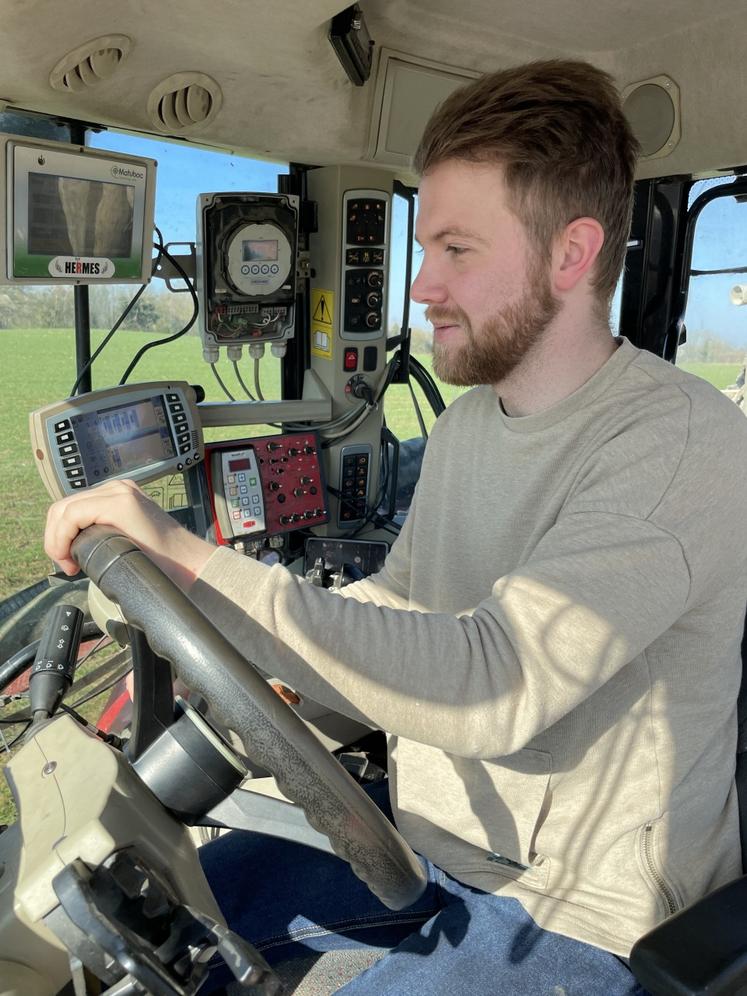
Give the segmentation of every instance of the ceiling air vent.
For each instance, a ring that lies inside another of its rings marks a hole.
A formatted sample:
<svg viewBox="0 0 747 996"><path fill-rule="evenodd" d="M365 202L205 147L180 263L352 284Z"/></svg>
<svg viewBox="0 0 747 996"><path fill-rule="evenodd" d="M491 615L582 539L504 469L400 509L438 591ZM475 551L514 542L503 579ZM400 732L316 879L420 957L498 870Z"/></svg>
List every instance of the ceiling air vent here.
<svg viewBox="0 0 747 996"><path fill-rule="evenodd" d="M148 99L148 113L151 121L158 130L171 134L179 134L208 123L216 116L222 104L223 95L220 86L210 77L202 73L191 72L175 74L162 81L151 93Z"/></svg>
<svg viewBox="0 0 747 996"><path fill-rule="evenodd" d="M52 88L65 92L78 92L97 85L112 76L129 53L132 43L128 37L123 35L109 35L94 39L75 49L58 62L50 74L49 82Z"/></svg>

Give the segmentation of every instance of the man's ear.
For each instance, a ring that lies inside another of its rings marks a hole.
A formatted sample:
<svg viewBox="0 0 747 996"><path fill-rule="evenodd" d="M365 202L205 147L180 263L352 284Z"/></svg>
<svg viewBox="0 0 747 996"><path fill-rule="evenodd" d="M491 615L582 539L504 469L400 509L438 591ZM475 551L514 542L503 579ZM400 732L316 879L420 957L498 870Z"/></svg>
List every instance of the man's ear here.
<svg viewBox="0 0 747 996"><path fill-rule="evenodd" d="M604 231L598 220L588 217L582 217L570 222L556 239L553 254L553 274L555 289L562 292L572 290L592 268L604 243Z"/></svg>

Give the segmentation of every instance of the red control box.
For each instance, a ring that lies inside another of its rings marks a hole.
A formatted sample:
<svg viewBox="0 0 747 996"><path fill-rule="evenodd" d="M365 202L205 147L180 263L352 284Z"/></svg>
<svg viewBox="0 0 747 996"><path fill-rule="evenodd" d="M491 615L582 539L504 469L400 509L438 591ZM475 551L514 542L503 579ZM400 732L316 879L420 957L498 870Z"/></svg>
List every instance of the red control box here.
<svg viewBox="0 0 747 996"><path fill-rule="evenodd" d="M226 543L248 536L267 536L328 522L326 491L319 454L319 440L316 433L309 431L211 443L205 446L205 466L216 525L216 537L219 542Z"/></svg>

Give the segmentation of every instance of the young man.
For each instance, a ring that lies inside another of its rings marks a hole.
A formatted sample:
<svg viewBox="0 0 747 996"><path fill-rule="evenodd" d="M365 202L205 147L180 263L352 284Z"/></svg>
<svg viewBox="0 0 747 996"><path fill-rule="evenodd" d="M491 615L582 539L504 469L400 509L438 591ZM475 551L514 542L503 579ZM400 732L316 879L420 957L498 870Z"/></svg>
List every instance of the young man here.
<svg viewBox="0 0 747 996"><path fill-rule="evenodd" d="M415 163L422 176L417 234L425 255L412 291L434 325L434 367L449 382L481 385L452 404L433 427L412 509L381 573L347 588L340 599L285 572L213 547L179 529L126 482L64 500L50 510L46 551L70 570L69 545L79 529L97 521L127 532L185 587L206 614L259 664L322 703L389 732L390 791L395 823L411 845L428 859L432 885L409 912L387 912L340 862L285 844L235 833L206 849L206 867L228 919L269 957L359 943L397 948L345 988L345 993L633 993L638 988L623 961L637 937L659 920L741 872L733 770L741 631L747 591L745 467L747 422L737 408L704 383L611 335L608 306L623 263L630 219L635 147L610 78L585 63L548 62L502 71L469 84L439 107L426 130Z"/></svg>

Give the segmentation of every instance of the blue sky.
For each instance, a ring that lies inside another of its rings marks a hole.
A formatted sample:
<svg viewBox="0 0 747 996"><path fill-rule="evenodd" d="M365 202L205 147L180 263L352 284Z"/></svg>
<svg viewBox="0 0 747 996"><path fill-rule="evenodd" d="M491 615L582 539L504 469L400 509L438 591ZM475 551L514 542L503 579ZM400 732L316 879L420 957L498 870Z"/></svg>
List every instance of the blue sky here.
<svg viewBox="0 0 747 996"><path fill-rule="evenodd" d="M156 200L156 222L167 242L194 242L196 229L196 200L199 193L239 190L263 192L277 192L277 174L288 170L286 165L246 159L199 149L192 146L106 132L90 134L90 144L96 147L146 156L158 160L158 178ZM708 269L747 266L747 204L737 204L732 197L710 203L699 218L693 261L693 268ZM747 281L747 273L740 275L705 276L692 278L685 323L690 331L708 330L747 351L747 306L735 307L730 301L729 291L734 284ZM400 321L404 285L406 226L405 211L395 207L393 218L389 324ZM422 306L412 304L409 324L427 329ZM417 255L414 260L413 277L417 271Z"/></svg>

